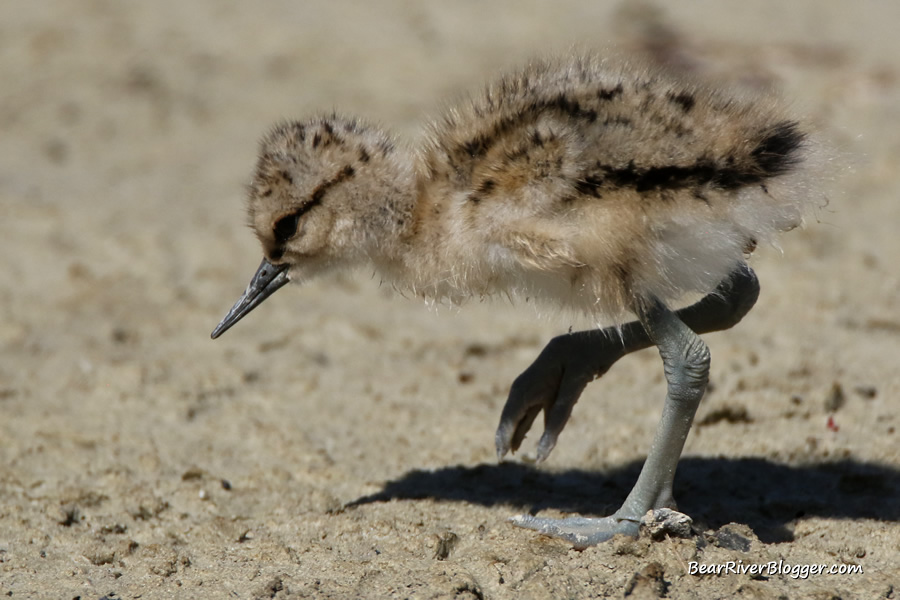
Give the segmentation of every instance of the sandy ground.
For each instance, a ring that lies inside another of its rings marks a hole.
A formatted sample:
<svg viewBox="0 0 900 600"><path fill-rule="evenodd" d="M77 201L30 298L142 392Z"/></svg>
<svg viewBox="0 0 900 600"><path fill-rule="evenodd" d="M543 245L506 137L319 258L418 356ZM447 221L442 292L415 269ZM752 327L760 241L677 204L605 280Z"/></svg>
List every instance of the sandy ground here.
<svg viewBox="0 0 900 600"><path fill-rule="evenodd" d="M895 261L900 254L900 37L900 4L893 2L690 2L663 14L609 2L276 2L49 0L0 6L0 433L0 594L14 598L563 598L615 597L726 598L894 598L900 596L900 374L900 278ZM503 68L575 43L596 49L614 43L749 85L775 85L818 127L840 157L819 222L784 237L781 250L762 247L752 260L764 287L759 304L736 330L707 336L713 355L712 390L703 402L676 481L681 508L696 518L692 539L618 540L582 552L507 524L506 517L520 512L605 514L617 507L635 479L659 414L664 388L658 357L651 349L627 358L587 390L550 461L538 468L520 460L496 464L492 437L510 382L569 321L536 318L532 309L495 302L435 311L394 296L367 275L334 277L281 293L215 343L208 334L243 289L261 257L256 241L243 224L243 193L260 135L277 119L335 107L380 121L411 138L442 103ZM790 573L694 575L690 563L860 566L863 573L792 577Z"/></svg>

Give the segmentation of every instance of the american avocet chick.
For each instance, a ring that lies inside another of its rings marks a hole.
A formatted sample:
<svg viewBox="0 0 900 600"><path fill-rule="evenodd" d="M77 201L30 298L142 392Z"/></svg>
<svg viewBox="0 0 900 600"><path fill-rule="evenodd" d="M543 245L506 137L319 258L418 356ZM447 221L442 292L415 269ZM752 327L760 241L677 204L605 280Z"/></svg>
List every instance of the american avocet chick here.
<svg viewBox="0 0 900 600"><path fill-rule="evenodd" d="M697 334L732 327L750 310L758 295L757 279L744 260L757 244L798 225L808 204L801 181L807 144L805 132L769 98L743 98L646 68L587 56L539 63L501 79L436 121L424 146L414 150L358 120L334 115L280 125L264 138L249 191L249 219L266 255L245 293L211 335L217 337L289 281L303 281L333 268L370 264L395 285L424 298L454 301L503 293L538 299L609 322L611 328L557 336L513 385L496 434L498 457L516 450L538 414L544 410L545 430L537 448L538 461L547 458L584 387L626 353L650 346L659 348L668 384L662 418L638 481L620 509L608 518L552 520L518 516L513 522L585 547L622 533L635 535L646 511L673 506L672 483L681 451L707 383L710 353ZM692 291L708 295L694 305L674 312L670 304Z"/></svg>

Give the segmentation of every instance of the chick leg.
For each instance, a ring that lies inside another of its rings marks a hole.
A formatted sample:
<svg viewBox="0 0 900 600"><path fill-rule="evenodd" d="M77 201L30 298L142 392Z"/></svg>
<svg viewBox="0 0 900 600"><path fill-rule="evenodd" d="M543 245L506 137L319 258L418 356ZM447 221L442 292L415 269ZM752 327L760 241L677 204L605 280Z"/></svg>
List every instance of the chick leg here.
<svg viewBox="0 0 900 600"><path fill-rule="evenodd" d="M520 394L537 391L536 397L556 390L555 397L567 403L560 420L554 422L553 412L560 410L557 404L535 403L505 432L503 419L497 437L499 454L503 443L517 446L540 410L545 409L546 430L538 450L546 457L580 393L592 378L603 374L619 358L629 352L656 344L663 360L668 386L663 414L649 454L636 484L620 509L612 516L600 519L576 517L558 520L521 516L513 518L514 524L567 540L579 549L605 541L617 534L637 535L641 518L648 510L673 506L672 485L677 464L695 413L706 387L709 365L709 350L695 333L725 329L739 321L755 303L759 290L755 274L744 264L717 291L691 306L674 313L658 302L651 302L639 311L640 321L623 326L621 338L597 337L588 332L559 337L516 382ZM593 345L600 356L592 365L584 357ZM551 352L561 347L579 352L560 357ZM549 381L535 375L540 372L553 374ZM549 431L553 443L543 445ZM506 409L514 399L512 392Z"/></svg>
<svg viewBox="0 0 900 600"><path fill-rule="evenodd" d="M605 541L619 533L637 535L641 518L648 510L674 506L672 486L678 462L696 411L707 385L709 368L709 352L705 343L671 311L655 299L640 310L640 319L650 338L657 346L664 365L668 387L661 420L656 432L652 445L637 482L620 509L610 517L595 519L577 517L559 520L521 516L513 519L515 524L566 540L581 548Z"/></svg>
<svg viewBox="0 0 900 600"><path fill-rule="evenodd" d="M508 452L517 450L540 412L544 412L544 431L537 447L537 462L545 460L555 446L559 435L565 426L577 401L588 383L602 376L621 356L652 346L653 342L642 324L636 321L623 325L619 331L614 328L578 332L556 337L550 341L538 357L513 383L496 432L495 440L498 457L502 459ZM759 293L758 280L750 267L742 263L715 291L694 304L676 312L677 317L697 334L729 329L740 321L754 305Z"/></svg>

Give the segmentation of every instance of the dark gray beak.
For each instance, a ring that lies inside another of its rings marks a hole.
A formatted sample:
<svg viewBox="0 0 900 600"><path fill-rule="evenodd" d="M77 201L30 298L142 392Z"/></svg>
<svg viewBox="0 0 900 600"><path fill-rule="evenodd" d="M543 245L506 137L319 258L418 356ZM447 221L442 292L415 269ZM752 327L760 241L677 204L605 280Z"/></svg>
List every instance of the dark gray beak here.
<svg viewBox="0 0 900 600"><path fill-rule="evenodd" d="M279 265L274 265L264 258L243 294L211 334L211 338L215 339L231 327L260 304L267 298L290 281L287 264Z"/></svg>

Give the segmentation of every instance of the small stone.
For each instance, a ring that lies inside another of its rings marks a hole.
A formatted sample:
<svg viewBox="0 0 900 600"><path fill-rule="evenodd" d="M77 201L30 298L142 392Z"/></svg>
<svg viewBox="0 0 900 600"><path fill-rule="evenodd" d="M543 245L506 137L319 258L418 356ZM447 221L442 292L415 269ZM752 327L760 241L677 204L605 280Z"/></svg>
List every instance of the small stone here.
<svg viewBox="0 0 900 600"><path fill-rule="evenodd" d="M827 412L836 412L845 405L846 399L842 386L839 382L834 382L824 402L824 407Z"/></svg>
<svg viewBox="0 0 900 600"><path fill-rule="evenodd" d="M854 390L858 395L864 399L869 400L874 399L877 395L877 388L872 385L859 385L854 388Z"/></svg>
<svg viewBox="0 0 900 600"><path fill-rule="evenodd" d="M692 519L687 515L671 509L665 508L648 511L641 520L641 526L650 536L654 540L661 540L668 536L670 537L687 538L692 536Z"/></svg>
<svg viewBox="0 0 900 600"><path fill-rule="evenodd" d="M662 565L657 562L651 562L639 571L634 574L626 586L624 592L624 597L634 596L642 598L661 598L665 597L668 590L669 584L664 578L664 570Z"/></svg>
<svg viewBox="0 0 900 600"><path fill-rule="evenodd" d="M751 529L745 525L731 523L723 526L713 534L713 543L717 546L725 549L743 552L747 552L750 550L752 541L755 537Z"/></svg>
<svg viewBox="0 0 900 600"><path fill-rule="evenodd" d="M436 541L435 545L434 558L440 561L446 560L449 556L459 541L458 535L450 531L442 531L435 534Z"/></svg>
<svg viewBox="0 0 900 600"><path fill-rule="evenodd" d="M203 479L204 475L204 470L197 468L191 468L183 473L181 477L182 481L188 481L199 480Z"/></svg>

